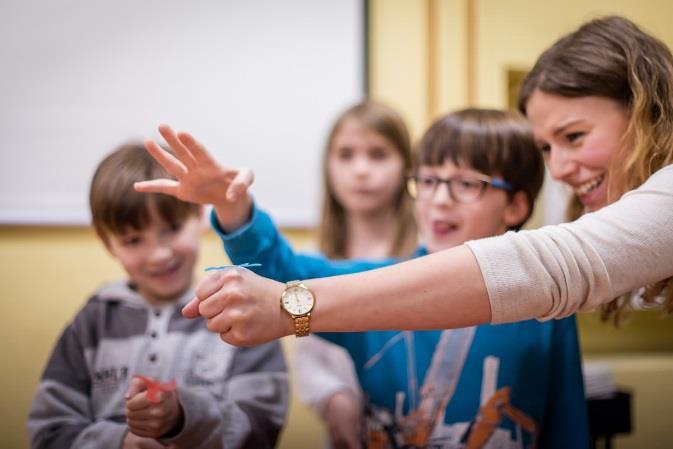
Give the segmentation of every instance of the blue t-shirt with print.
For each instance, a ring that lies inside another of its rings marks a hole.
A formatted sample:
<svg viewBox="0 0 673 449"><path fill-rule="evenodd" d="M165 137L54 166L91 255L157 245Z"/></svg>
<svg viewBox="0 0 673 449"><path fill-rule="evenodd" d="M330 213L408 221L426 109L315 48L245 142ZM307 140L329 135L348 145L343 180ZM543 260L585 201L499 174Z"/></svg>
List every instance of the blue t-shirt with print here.
<svg viewBox="0 0 673 449"><path fill-rule="evenodd" d="M479 326L454 330L412 331L378 331L347 333L322 333L318 335L347 349L353 360L366 401L367 425L370 442L396 440L397 447L470 448L532 447L535 442L538 448L585 448L590 444L575 317L569 318L545 322L533 320L508 324ZM397 262L393 259L374 262L361 260L334 261L319 255L295 253L265 212L254 208L250 222L230 235L222 231L213 213L212 221L233 263L262 263L255 271L260 275L281 281L322 277L358 272L381 267ZM422 256L427 253L420 247L413 256Z"/></svg>

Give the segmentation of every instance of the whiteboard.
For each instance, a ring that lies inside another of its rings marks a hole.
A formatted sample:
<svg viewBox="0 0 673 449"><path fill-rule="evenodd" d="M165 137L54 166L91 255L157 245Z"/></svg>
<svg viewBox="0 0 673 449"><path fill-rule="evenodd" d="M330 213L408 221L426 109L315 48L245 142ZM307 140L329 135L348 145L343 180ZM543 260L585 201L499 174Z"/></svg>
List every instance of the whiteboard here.
<svg viewBox="0 0 673 449"><path fill-rule="evenodd" d="M317 223L321 193L321 160L324 143L332 121L341 110L364 96L365 0L199 0L187 2L180 0L62 0L55 2L28 0L5 0L0 7L0 56L4 66L0 78L0 116L3 174L0 178L0 223L88 225L88 186L97 163L116 146L135 138L160 137L156 129L161 122L192 133L225 165L251 167L257 176L252 192L259 204L270 211L279 224L286 226L311 226Z"/></svg>

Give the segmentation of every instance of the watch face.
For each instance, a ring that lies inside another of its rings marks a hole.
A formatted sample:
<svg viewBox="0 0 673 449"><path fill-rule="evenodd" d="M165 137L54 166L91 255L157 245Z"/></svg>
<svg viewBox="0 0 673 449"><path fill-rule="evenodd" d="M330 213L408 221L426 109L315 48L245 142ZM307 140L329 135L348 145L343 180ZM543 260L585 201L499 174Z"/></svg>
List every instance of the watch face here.
<svg viewBox="0 0 673 449"><path fill-rule="evenodd" d="M303 315L308 313L312 310L314 303L314 298L310 291L306 288L297 286L293 286L286 289L282 296L281 301L284 309L293 315Z"/></svg>

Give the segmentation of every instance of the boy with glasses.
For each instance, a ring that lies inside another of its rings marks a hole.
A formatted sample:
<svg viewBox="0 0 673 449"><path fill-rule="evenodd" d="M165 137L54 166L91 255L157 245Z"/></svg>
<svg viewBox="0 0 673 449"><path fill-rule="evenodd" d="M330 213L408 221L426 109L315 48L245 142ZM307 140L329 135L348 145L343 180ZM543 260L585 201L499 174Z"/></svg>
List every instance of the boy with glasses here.
<svg viewBox="0 0 673 449"><path fill-rule="evenodd" d="M352 356L365 398L363 447L378 448L585 448L590 445L575 318L570 318L542 323L536 321L440 331L382 331L351 333L328 333L319 335L346 348ZM543 180L543 160L534 143L529 125L521 118L502 111L471 109L448 114L432 124L418 145L416 170L408 179L409 193L416 198L415 209L422 246L415 255L420 256L461 244L468 240L492 236L519 229L530 216ZM225 182L220 185L221 192L234 189L241 193L236 201L217 205L211 220L233 262L260 262L259 274L280 281L321 277L371 269L395 262L331 261L321 257L294 253L265 213L254 207L241 184ZM191 194L183 199L204 203L198 186L209 186L219 166L206 160L203 148L186 134L181 149L184 160L197 160L198 169L154 152L168 166L179 167L177 189ZM161 183L149 182L142 189L178 194L160 187ZM210 307L209 316L216 322L217 316ZM308 329L310 316L304 322Z"/></svg>

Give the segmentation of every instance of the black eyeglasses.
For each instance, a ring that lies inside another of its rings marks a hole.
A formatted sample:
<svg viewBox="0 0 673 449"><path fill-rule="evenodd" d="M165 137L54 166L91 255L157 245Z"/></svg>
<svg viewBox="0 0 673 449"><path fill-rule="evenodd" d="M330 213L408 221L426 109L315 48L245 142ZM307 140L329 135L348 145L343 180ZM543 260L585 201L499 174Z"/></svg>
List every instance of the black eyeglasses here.
<svg viewBox="0 0 673 449"><path fill-rule="evenodd" d="M502 179L489 177L485 175L481 176L458 176L445 179L431 176L425 176L415 175L407 178L407 189L409 194L414 198L418 200L428 200L432 198L440 184L446 184L450 195L453 201L461 203L470 203L479 199L483 194L488 186L510 192L512 191L512 185Z"/></svg>

